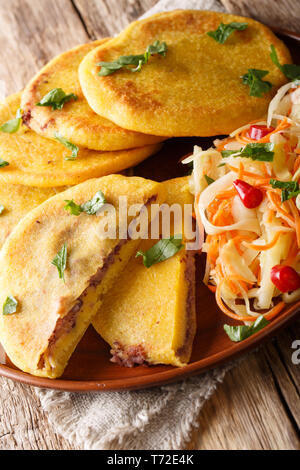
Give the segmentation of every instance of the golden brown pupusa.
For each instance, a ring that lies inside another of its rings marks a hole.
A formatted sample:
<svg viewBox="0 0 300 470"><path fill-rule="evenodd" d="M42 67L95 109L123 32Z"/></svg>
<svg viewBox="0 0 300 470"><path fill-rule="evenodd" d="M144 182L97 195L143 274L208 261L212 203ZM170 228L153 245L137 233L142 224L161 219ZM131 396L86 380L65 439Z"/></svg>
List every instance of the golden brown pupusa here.
<svg viewBox="0 0 300 470"><path fill-rule="evenodd" d="M89 52L106 43L109 39L102 39L91 43L78 46L56 57L43 68L27 85L22 95L21 106L28 119L27 124L36 132L48 138L53 138L55 132L60 132L66 139L79 146L96 150L109 151L133 148L157 143L164 139L157 137L138 133L121 128L110 121L96 114L89 106L81 90L78 75L78 68L82 60ZM77 96L77 100L72 99L60 110L54 110L50 107L41 107L36 104L54 88L61 88L66 93L73 93Z"/></svg>
<svg viewBox="0 0 300 470"><path fill-rule="evenodd" d="M141 21L134 22L118 36L107 43L90 52L82 62L79 68L79 77L83 92L94 111L121 126L135 131L164 136L208 136L229 133L244 124L262 116L266 112L270 99L285 81L283 74L272 62L270 56L270 47L273 43L281 63L291 62L290 54L284 44L265 26L251 19L210 11L178 10L167 13L159 14ZM168 47L167 56L154 55L138 74L124 68L109 76L99 76L100 67L96 65L101 61L110 62L123 55L140 54L157 40L165 41ZM243 84L241 78L251 67L269 71L266 79L273 84L272 90L261 98L249 96L249 87ZM217 29L221 22L247 22L248 26L244 31L235 31L223 45L219 43L205 33Z"/></svg>
<svg viewBox="0 0 300 470"><path fill-rule="evenodd" d="M93 323L96 330L113 348L114 361L127 366L132 366L143 361L153 364L168 364L176 366L184 366L190 359L194 337L196 330L194 253L182 248L179 252L167 260L147 268L144 266L141 258L132 257L126 268L121 274L114 286L107 293ZM183 209L185 204L193 204L193 197L189 190L188 176L167 181L163 183L167 193L166 203L170 206L174 204L180 205ZM158 240L142 240L138 250L146 251L156 244ZM175 233L183 233L183 227L177 228Z"/></svg>
<svg viewBox="0 0 300 470"><path fill-rule="evenodd" d="M4 210L0 215L0 248L1 248L6 239L22 218L29 212L49 198L66 189L65 187L57 188L39 188L20 185L16 185L1 183L0 186L0 205L4 206Z"/></svg>
<svg viewBox="0 0 300 470"><path fill-rule="evenodd" d="M107 202L113 205L116 211L117 227L119 219L119 196L126 196L129 206L133 204L146 204L150 215L149 201L155 200L159 205L165 200L165 190L162 184L136 177L128 178L118 175L112 175L105 177L91 180L69 189L51 198L29 213L18 225L5 243L1 252L0 275L0 341L11 360L17 367L34 375L55 378L62 374L71 355L99 308L104 295L113 283L137 248L139 240L99 237L99 230L103 222L104 212L96 215L81 214L77 217L65 210L66 200L73 200L78 204L83 204L101 190L105 196ZM52 261L64 244L67 246L67 258L64 283L59 277L58 272ZM18 302L17 312L11 315L2 315L2 308L8 296L13 296ZM130 223L135 218L126 214L122 216Z"/></svg>
<svg viewBox="0 0 300 470"><path fill-rule="evenodd" d="M41 136L23 125L17 133L11 134L0 132L0 157L10 165L0 168L0 183L7 183L41 187L52 187L78 184L90 178L97 177L119 172L125 169L136 165L160 149L162 144L155 144L133 149L105 152L80 148L76 159L71 161L65 159L71 156L71 150L58 142ZM15 117L17 111L20 106L20 93L8 97L4 104L0 106L0 125Z"/></svg>

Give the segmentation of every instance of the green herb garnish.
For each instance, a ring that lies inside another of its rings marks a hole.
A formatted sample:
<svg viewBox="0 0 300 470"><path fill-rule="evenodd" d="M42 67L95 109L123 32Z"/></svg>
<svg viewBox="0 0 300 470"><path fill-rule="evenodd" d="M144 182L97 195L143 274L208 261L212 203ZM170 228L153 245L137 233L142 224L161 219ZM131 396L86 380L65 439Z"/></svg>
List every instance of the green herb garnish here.
<svg viewBox="0 0 300 470"><path fill-rule="evenodd" d="M92 199L81 206L82 210L83 211L90 215L93 215L97 213L106 203L105 197L102 191L98 191L94 197Z"/></svg>
<svg viewBox="0 0 300 470"><path fill-rule="evenodd" d="M241 325L243 326L234 326L224 325L224 329L227 334L232 341L235 342L240 342L248 338L259 331L267 326L270 322L268 321L261 315L256 320L251 326Z"/></svg>
<svg viewBox="0 0 300 470"><path fill-rule="evenodd" d="M64 273L66 268L67 260L67 246L65 243L62 248L51 262L57 269L59 274L59 278L63 280L65 283Z"/></svg>
<svg viewBox="0 0 300 470"><path fill-rule="evenodd" d="M8 296L3 306L3 315L10 315L16 313L18 302L13 296Z"/></svg>
<svg viewBox="0 0 300 470"><path fill-rule="evenodd" d="M271 45L271 51L270 56L272 61L282 72L288 79L293 80L299 80L300 78L300 65L292 64L287 64L281 65L278 58L276 50L274 46L275 45Z"/></svg>
<svg viewBox="0 0 300 470"><path fill-rule="evenodd" d="M75 94L71 93L70 94L66 94L61 88L55 88L43 97L41 101L36 104L36 106L47 107L47 106L52 107L52 110L61 110L66 103L73 99L76 101L78 98Z"/></svg>
<svg viewBox="0 0 300 470"><path fill-rule="evenodd" d="M1 157L0 159L0 168L10 165L9 164L6 160L5 162Z"/></svg>
<svg viewBox="0 0 300 470"><path fill-rule="evenodd" d="M60 133L56 132L55 132L54 136L55 140L62 144L63 145L68 149L72 151L72 155L70 157L66 157L65 160L74 160L77 158L79 150L79 147L74 144L73 144L63 137Z"/></svg>
<svg viewBox="0 0 300 470"><path fill-rule="evenodd" d="M207 175L205 173L204 177L208 185L209 185L215 182L215 180Z"/></svg>
<svg viewBox="0 0 300 470"><path fill-rule="evenodd" d="M172 257L183 248L182 240L182 236L177 235L176 237L173 236L169 239L162 239L147 251L146 252L140 251L137 252L136 257L143 256L143 262L145 267L149 268L153 265L159 263L168 259Z"/></svg>
<svg viewBox="0 0 300 470"><path fill-rule="evenodd" d="M1 203L0 206L0 216L2 214L5 208Z"/></svg>
<svg viewBox="0 0 300 470"><path fill-rule="evenodd" d="M232 155L239 157L250 158L253 160L269 162L273 161L274 155L274 143L251 143L246 145L242 150L242 147L239 151L233 150L229 150L221 151L222 157L226 158Z"/></svg>
<svg viewBox="0 0 300 470"><path fill-rule="evenodd" d="M139 72L142 68L142 66L148 63L150 57L157 54L164 56L166 56L167 50L168 50L166 42L155 41L154 45L149 45L145 53L144 54L136 55L123 56L119 57L116 61L110 62L100 62L95 65L102 67L99 73L100 76L106 76L112 74L121 69L124 68L131 70L133 72ZM136 67L130 67L134 65Z"/></svg>
<svg viewBox="0 0 300 470"><path fill-rule="evenodd" d="M283 182L278 180L272 179L271 178L270 183L273 188L278 188L282 190L281 193L281 201L283 202L292 198L297 197L299 193L300 195L300 190L298 182L296 181Z"/></svg>
<svg viewBox="0 0 300 470"><path fill-rule="evenodd" d="M233 32L237 30L239 31L244 30L248 27L247 23L234 22L227 24L225 24L221 22L217 29L215 31L211 31L207 32L207 35L211 37L216 41L221 44L224 44L227 39Z"/></svg>
<svg viewBox="0 0 300 470"><path fill-rule="evenodd" d="M81 206L75 203L74 200L65 200L66 204L67 203L65 207L63 208L68 211L69 211L71 215L79 216L82 212L82 210Z"/></svg>
<svg viewBox="0 0 300 470"><path fill-rule="evenodd" d="M103 191L98 191L93 198L85 203L86 204L80 205L76 204L73 200L66 200L67 205L65 206L65 210L69 210L72 215L79 216L82 212L86 212L89 215L93 215L97 213L106 203L105 195L101 192Z"/></svg>
<svg viewBox="0 0 300 470"><path fill-rule="evenodd" d="M262 95L270 91L273 85L269 82L261 79L270 72L264 70L252 69L248 69L248 73L245 74L241 77L243 84L250 86L250 93L249 91L250 96L258 97L262 97Z"/></svg>
<svg viewBox="0 0 300 470"><path fill-rule="evenodd" d="M13 119L8 121L1 126L0 129L3 132L13 134L11 133L16 133L19 129L21 125L22 119L22 111L20 107L17 111L16 116L17 117Z"/></svg>

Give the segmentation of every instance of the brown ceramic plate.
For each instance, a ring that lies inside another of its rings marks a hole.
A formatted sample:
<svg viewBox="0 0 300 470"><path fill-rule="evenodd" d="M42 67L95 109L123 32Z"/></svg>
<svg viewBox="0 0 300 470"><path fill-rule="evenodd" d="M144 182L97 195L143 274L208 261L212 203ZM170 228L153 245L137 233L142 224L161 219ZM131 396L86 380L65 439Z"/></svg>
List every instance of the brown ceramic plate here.
<svg viewBox="0 0 300 470"><path fill-rule="evenodd" d="M273 336L289 322L296 318L300 311L300 301L295 305L289 307L267 327L255 335L240 343L232 343L223 330L224 323L235 324L227 319L217 307L214 297L202 283L204 259L199 255L197 262L197 305L198 329L194 344L193 352L190 364L182 368L176 368L169 366L140 366L130 369L120 367L110 362L109 346L104 342L94 330L90 327L73 355L65 372L61 379L53 380L35 377L20 371L11 363L0 344L0 375L10 378L17 381L35 386L75 392L84 392L108 390L140 389L146 387L155 386L182 379L191 375L199 373L231 360L261 344L265 340ZM178 162L182 156L192 151L193 145L198 144L205 148L211 145L212 139L173 139L167 142L160 153L142 163L134 170L134 174L154 179L161 181L183 175L182 165ZM281 37L290 49L295 63L300 63L300 35L284 31L275 30L277 34Z"/></svg>

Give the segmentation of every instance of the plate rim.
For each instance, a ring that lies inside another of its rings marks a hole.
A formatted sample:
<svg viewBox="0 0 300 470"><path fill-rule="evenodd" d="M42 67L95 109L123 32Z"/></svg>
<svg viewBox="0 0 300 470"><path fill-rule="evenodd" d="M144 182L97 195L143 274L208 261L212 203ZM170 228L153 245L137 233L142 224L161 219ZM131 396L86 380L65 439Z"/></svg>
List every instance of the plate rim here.
<svg viewBox="0 0 300 470"><path fill-rule="evenodd" d="M0 375L18 382L40 388L71 392L119 391L122 390L136 390L159 386L182 380L188 377L210 370L234 359L256 348L267 339L272 337L281 329L286 326L300 315L300 300L295 304L290 306L278 317L262 330L245 340L239 343L235 343L225 351L221 351L206 358L198 360L180 368L170 366L168 370L138 377L121 378L105 380L85 380L53 379L34 376L5 365L0 365Z"/></svg>
<svg viewBox="0 0 300 470"><path fill-rule="evenodd" d="M182 380L188 377L210 370L234 359L256 348L263 342L277 333L298 317L300 313L300 299L297 303L285 309L284 313L278 317L262 330L249 338L239 343L235 343L227 349L214 354L206 358L198 360L180 368L170 367L168 370L138 377L137 376L124 379L94 380L84 380L52 379L34 376L0 363L0 376L4 377L23 384L39 388L49 389L77 393L84 393L107 391L135 390L159 386ZM295 32L279 28L268 26L274 33L300 41L300 34Z"/></svg>

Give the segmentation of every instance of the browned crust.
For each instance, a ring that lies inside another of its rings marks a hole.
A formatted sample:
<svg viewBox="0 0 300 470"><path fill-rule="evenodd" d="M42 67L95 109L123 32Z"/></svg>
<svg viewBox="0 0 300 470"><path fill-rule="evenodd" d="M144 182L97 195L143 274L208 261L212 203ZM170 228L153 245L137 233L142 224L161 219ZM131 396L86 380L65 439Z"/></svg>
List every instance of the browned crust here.
<svg viewBox="0 0 300 470"><path fill-rule="evenodd" d="M186 300L186 332L184 342L182 346L176 350L176 356L180 358L185 356L189 354L191 350L195 334L196 326L195 328L196 308L195 301L196 297L195 280L195 252L191 251L186 253L186 261L185 278L188 284L188 290Z"/></svg>

